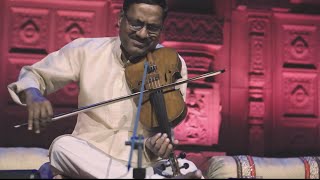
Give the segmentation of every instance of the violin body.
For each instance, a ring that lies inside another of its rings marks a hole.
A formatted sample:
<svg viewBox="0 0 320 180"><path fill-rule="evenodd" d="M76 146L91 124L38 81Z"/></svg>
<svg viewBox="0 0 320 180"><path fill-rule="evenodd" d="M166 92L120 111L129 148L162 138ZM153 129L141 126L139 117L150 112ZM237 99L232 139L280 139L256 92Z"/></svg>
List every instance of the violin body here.
<svg viewBox="0 0 320 180"><path fill-rule="evenodd" d="M180 72L181 70L181 62L179 58L178 54L174 49L168 48L159 48L150 53L145 57L136 63L132 64L129 63L126 68L125 71L126 80L129 87L133 93L140 91L143 76L144 66L144 61L151 61L156 64L156 73L148 73L145 82L145 89L151 89L168 84L175 82L177 79L181 78ZM169 123L173 126L177 125L186 117L187 111L187 107L184 101L180 90L170 87L172 88L165 89L161 92L163 95L165 107L168 118ZM156 129L160 126L155 112L155 108L152 104L150 100L150 93L145 93L143 99L142 105L141 107L140 122L145 126L150 129Z"/></svg>
<svg viewBox="0 0 320 180"><path fill-rule="evenodd" d="M168 48L160 48L148 53L147 56L136 63L127 65L125 72L127 83L133 93L139 92L143 81L144 83L144 89L148 90L152 89L156 89L165 85L173 83L178 79L181 78L181 63L178 54L175 50ZM141 106L140 117L139 121L147 128L157 132L166 133L171 142L173 142L172 132L172 128L180 123L185 117L187 113L187 107L183 99L183 96L180 90L179 90L172 87L159 90L153 92L144 94ZM181 175L179 164L173 151L170 154L168 159L170 163L172 171L172 175L175 176ZM144 74L145 62L148 62L147 72L145 81L142 80Z"/></svg>

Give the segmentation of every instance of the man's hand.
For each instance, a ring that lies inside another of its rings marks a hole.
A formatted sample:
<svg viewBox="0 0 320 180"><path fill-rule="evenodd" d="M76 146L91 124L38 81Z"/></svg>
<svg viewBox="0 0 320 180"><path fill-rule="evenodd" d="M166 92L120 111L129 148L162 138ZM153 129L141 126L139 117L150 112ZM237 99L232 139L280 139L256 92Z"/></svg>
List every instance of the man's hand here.
<svg viewBox="0 0 320 180"><path fill-rule="evenodd" d="M45 98L43 96L39 90L35 88L29 88L25 90L24 90L21 95L22 100L26 103L28 111L28 130L34 130L35 133L40 133L40 129L43 130L51 119L53 115L53 110L50 102Z"/></svg>
<svg viewBox="0 0 320 180"><path fill-rule="evenodd" d="M173 145L170 143L170 139L168 138L167 134L164 133L164 134L159 133L147 139L145 143L146 147L155 155L165 159L168 158L173 149ZM178 141L176 140L175 139L174 144L178 144Z"/></svg>

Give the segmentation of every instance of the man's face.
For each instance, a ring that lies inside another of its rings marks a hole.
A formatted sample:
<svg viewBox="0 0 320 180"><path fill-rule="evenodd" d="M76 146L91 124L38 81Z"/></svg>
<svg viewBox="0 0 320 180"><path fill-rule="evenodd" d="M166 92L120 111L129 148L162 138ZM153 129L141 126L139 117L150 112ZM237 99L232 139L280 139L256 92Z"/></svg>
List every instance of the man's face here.
<svg viewBox="0 0 320 180"><path fill-rule="evenodd" d="M120 31L119 35L121 40L121 43L126 53L127 58L132 57L136 57L143 56L149 51L155 48L159 41L160 33L162 28L163 22L163 11L161 7L157 5L153 5L138 3L139 4L134 4L129 7L128 11L123 14L119 20Z"/></svg>

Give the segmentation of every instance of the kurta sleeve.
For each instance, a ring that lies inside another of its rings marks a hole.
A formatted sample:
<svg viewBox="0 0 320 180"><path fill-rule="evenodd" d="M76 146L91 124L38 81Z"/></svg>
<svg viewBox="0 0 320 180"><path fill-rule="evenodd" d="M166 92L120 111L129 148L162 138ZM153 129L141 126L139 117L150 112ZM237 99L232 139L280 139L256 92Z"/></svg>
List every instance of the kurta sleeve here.
<svg viewBox="0 0 320 180"><path fill-rule="evenodd" d="M56 91L64 86L68 83L78 81L81 64L81 59L83 59L83 50L82 46L85 42L85 39L79 38L69 43L59 50L51 53L41 60L34 64L29 66L24 66L21 70L17 81L12 83L8 85L8 90L13 100L17 103L23 105L20 100L18 94L22 91L28 88L35 88L39 89L42 94L46 95Z"/></svg>
<svg viewBox="0 0 320 180"><path fill-rule="evenodd" d="M177 80L180 81L187 80L188 78L188 73L186 63L184 59L179 55L179 57L181 61L181 75L183 77ZM182 83L184 84L181 84L177 86L176 85L176 89L180 89L181 92L183 96L184 101L186 101L187 93L187 83Z"/></svg>

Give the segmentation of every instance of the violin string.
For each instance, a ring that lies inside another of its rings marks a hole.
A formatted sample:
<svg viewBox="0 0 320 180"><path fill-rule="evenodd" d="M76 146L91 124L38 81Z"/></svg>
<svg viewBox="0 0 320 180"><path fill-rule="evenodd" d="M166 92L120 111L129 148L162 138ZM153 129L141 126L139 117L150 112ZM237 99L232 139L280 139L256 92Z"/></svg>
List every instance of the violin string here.
<svg viewBox="0 0 320 180"><path fill-rule="evenodd" d="M168 119L167 115L163 115L167 117L163 117L159 120L158 118L158 123L163 132L167 133L169 140L173 143L173 142L172 135L172 128L170 127L170 123ZM155 87L161 87L160 79L159 74L156 67L156 63L155 65L153 54L151 54L149 55L150 59L149 58L150 62L153 68L152 70L153 78L153 84ZM170 154L169 160L173 173L172 175L176 175L181 174L180 170L179 165L177 162L176 156L175 155L173 151ZM157 92L154 93L159 93L157 98L153 98L153 101L156 101L156 104L162 104L163 106L160 105L160 106L156 108L159 108L158 112L160 112L167 113L164 96L161 93L162 89ZM175 147L174 144L173 144L173 148Z"/></svg>

